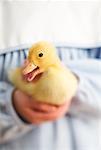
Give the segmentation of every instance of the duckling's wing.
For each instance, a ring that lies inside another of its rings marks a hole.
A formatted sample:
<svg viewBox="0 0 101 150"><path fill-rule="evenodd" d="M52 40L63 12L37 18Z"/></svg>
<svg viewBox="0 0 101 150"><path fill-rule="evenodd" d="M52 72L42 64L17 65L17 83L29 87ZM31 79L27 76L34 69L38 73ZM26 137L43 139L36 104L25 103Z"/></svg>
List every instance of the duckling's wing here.
<svg viewBox="0 0 101 150"><path fill-rule="evenodd" d="M64 69L67 80L68 85L67 85L69 89L69 91L72 93L70 94L74 96L77 90L78 82L78 80L76 76L74 76L76 75L72 73L71 70L70 70L67 68Z"/></svg>

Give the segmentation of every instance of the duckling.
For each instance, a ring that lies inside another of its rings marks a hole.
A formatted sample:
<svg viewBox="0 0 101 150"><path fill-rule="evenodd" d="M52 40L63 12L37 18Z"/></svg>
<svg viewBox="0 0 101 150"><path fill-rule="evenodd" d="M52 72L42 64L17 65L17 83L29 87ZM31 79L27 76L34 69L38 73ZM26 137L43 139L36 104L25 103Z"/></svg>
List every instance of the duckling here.
<svg viewBox="0 0 101 150"><path fill-rule="evenodd" d="M45 41L41 41L41 42L36 43L29 49L29 53L27 59L27 63L25 67L20 67L10 72L9 77L10 80L14 86L27 94L33 97L33 100L35 100L39 102L42 102L55 105L59 105L63 104L67 101L70 101L73 96L75 95L77 87L77 80L75 76L67 67L63 66L56 52L56 50L54 46L50 43Z"/></svg>

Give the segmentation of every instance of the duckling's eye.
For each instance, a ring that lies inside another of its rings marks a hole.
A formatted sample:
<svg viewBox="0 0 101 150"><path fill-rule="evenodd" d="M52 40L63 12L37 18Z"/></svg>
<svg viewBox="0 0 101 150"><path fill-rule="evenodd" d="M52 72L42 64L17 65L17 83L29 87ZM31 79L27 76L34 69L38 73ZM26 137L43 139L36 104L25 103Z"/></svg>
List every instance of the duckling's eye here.
<svg viewBox="0 0 101 150"><path fill-rule="evenodd" d="M43 55L43 53L39 53L39 57L42 57Z"/></svg>

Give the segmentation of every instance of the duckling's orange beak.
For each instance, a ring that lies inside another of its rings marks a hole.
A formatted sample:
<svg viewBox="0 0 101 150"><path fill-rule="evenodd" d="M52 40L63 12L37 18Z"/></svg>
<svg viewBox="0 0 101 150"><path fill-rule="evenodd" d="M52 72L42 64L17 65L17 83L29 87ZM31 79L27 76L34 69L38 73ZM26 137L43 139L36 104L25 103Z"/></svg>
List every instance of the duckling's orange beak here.
<svg viewBox="0 0 101 150"><path fill-rule="evenodd" d="M38 67L32 63L30 63L28 64L27 65L23 71L24 76L25 75L31 72Z"/></svg>
<svg viewBox="0 0 101 150"><path fill-rule="evenodd" d="M42 70L37 66L32 63L28 62L27 63L24 69L23 68L23 72L22 72L25 77L29 82L33 80L34 80L34 79L38 74L42 73Z"/></svg>

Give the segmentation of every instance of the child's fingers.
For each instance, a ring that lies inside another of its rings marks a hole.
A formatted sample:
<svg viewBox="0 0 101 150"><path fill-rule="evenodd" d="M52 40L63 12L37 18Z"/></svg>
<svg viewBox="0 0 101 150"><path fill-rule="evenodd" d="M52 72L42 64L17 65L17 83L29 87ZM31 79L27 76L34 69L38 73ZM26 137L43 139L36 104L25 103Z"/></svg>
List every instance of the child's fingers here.
<svg viewBox="0 0 101 150"><path fill-rule="evenodd" d="M56 110L58 108L54 105L52 105L40 102L36 102L35 100L32 100L32 109L35 109L39 111L46 112L51 112Z"/></svg>
<svg viewBox="0 0 101 150"><path fill-rule="evenodd" d="M39 118L37 118L33 115L35 115L34 111L28 108L29 109L25 109L23 112L25 113L21 115L27 116L26 117L26 118L29 123L33 123L37 124L38 121L39 123Z"/></svg>
<svg viewBox="0 0 101 150"><path fill-rule="evenodd" d="M34 124L38 124L45 121L44 116L43 118L43 113L34 111L30 109L26 109L24 110L22 115L24 116L22 117L26 116L27 121Z"/></svg>
<svg viewBox="0 0 101 150"><path fill-rule="evenodd" d="M66 107L62 106L62 108L60 108L55 111L49 113L45 113L37 111L34 111L30 109L27 109L26 112L28 115L28 121L35 124L39 124L46 121L52 121L62 117L67 111L67 107L65 106Z"/></svg>
<svg viewBox="0 0 101 150"><path fill-rule="evenodd" d="M52 112L47 112L49 113L45 112L41 112L37 110L32 110L31 108L27 108L23 110L22 115L22 117L26 118L28 122L33 123L31 124L36 124L37 125L47 121L52 121L60 118L64 115L65 115L68 110L68 105L66 104L63 105L58 107L57 110L56 110Z"/></svg>

